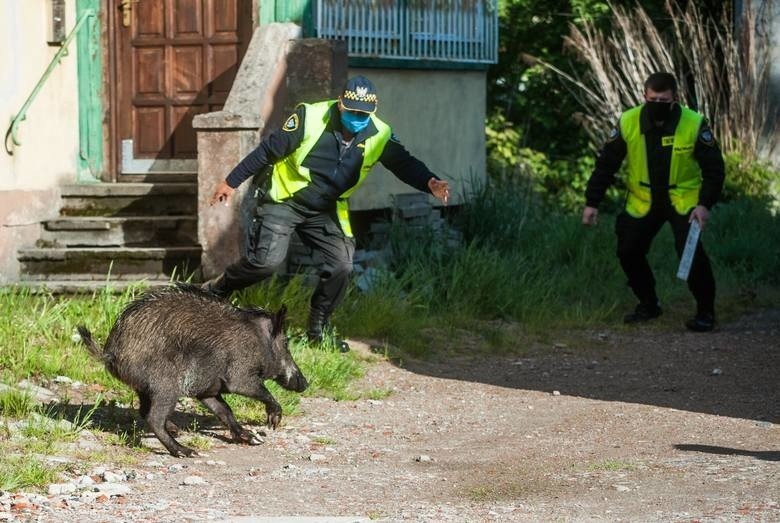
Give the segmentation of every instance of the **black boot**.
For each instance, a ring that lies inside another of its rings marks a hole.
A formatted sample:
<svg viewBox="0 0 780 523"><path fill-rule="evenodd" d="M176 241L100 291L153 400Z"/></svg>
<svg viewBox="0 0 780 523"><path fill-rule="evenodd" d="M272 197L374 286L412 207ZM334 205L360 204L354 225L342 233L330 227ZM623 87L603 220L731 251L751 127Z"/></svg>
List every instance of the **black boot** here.
<svg viewBox="0 0 780 523"><path fill-rule="evenodd" d="M715 326L715 317L713 312L698 312L695 316L687 321L685 324L688 329L695 332L709 332L713 330Z"/></svg>
<svg viewBox="0 0 780 523"><path fill-rule="evenodd" d="M342 353L350 351L350 348L347 342L335 336L328 322L327 314L322 311L315 309L310 310L307 332L306 335L309 342L320 347L327 345L328 340L332 340L333 345Z"/></svg>
<svg viewBox="0 0 780 523"><path fill-rule="evenodd" d="M644 322L657 318L662 314L662 310L657 302L653 303L639 303L636 307L634 312L624 316L624 323L628 324L632 324Z"/></svg>
<svg viewBox="0 0 780 523"><path fill-rule="evenodd" d="M209 292L215 295L221 299L228 299L231 293L231 290L227 288L226 281L223 273L220 275L205 282L201 285L201 289Z"/></svg>

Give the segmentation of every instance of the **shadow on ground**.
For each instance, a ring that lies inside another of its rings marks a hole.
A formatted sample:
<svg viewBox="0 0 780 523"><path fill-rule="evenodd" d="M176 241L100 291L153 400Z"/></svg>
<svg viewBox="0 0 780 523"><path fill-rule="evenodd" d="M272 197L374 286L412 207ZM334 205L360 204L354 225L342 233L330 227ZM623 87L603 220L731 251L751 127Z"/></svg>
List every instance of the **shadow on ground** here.
<svg viewBox="0 0 780 523"><path fill-rule="evenodd" d="M735 455L752 457L760 460L769 461L780 461L780 451L754 451L717 446L694 444L676 444L674 446L677 450L722 455Z"/></svg>
<svg viewBox="0 0 780 523"><path fill-rule="evenodd" d="M478 382L504 387L541 391L601 400L637 403L724 416L780 423L779 373L780 369L780 310L764 310L721 326L716 332L703 334L673 331L665 326L644 326L634 329L617 328L609 331L571 333L546 342L518 340L518 355L486 356L485 352L472 355L461 355L432 361L403 359L403 368L414 372L444 378Z"/></svg>
<svg viewBox="0 0 780 523"><path fill-rule="evenodd" d="M140 446L142 438L156 438L139 416L137 409L119 406L111 401L97 404L51 404L47 411L47 415L53 419L64 419L79 427L86 419L90 420L90 429L113 434L123 438L128 446ZM205 415L177 410L170 419L180 430L178 436L185 431L202 434L227 442L232 441L221 434L223 427L213 415ZM163 448L162 452L167 453Z"/></svg>

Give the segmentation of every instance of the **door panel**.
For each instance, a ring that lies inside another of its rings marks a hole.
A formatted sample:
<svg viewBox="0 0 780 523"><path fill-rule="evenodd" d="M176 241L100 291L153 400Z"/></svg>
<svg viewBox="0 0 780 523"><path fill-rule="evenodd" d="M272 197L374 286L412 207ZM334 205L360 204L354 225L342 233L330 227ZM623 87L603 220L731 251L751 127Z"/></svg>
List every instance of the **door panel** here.
<svg viewBox="0 0 780 523"><path fill-rule="evenodd" d="M111 0L118 10L113 17L116 46L115 63L116 77L114 113L117 132L115 143L118 171L124 162L122 156L122 141L132 140L132 159L187 159L196 157L196 139L191 125L194 115L221 109L226 101L240 62L251 38L252 24L251 0L130 0L129 28L123 25L122 2Z"/></svg>

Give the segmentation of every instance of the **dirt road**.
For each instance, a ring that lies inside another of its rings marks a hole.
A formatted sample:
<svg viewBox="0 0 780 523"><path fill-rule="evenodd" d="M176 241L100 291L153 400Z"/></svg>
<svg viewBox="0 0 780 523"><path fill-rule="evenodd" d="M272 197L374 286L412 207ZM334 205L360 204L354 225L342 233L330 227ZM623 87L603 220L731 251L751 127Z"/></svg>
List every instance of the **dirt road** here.
<svg viewBox="0 0 780 523"><path fill-rule="evenodd" d="M260 517L353 516L347 520L420 521L780 521L780 377L780 311L764 311L722 326L717 333L700 335L665 326L580 333L523 346L516 354L500 356L477 355L431 361L373 362L359 388L392 390L385 399L336 402L323 399L303 399L301 416L287 418L282 430L267 433L264 445L244 448L220 441L200 459L175 459L160 453L125 472L126 493L97 500L50 496L47 506L9 512L11 518L39 518L45 521L143 521L226 520L259 521Z"/></svg>

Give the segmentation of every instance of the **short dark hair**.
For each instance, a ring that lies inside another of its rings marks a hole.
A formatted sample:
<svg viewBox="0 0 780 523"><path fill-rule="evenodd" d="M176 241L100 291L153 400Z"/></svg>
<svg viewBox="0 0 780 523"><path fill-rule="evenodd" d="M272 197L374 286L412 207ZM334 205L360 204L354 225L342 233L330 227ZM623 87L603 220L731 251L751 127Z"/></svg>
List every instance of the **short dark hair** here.
<svg viewBox="0 0 780 523"><path fill-rule="evenodd" d="M651 89L656 92L661 92L671 90L673 94L677 94L677 83L675 78L671 73L665 72L657 72L650 75L645 81L644 86L645 91Z"/></svg>

